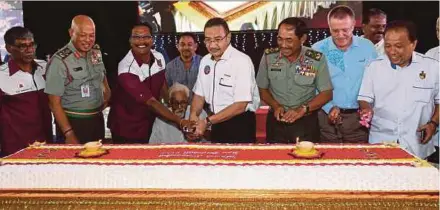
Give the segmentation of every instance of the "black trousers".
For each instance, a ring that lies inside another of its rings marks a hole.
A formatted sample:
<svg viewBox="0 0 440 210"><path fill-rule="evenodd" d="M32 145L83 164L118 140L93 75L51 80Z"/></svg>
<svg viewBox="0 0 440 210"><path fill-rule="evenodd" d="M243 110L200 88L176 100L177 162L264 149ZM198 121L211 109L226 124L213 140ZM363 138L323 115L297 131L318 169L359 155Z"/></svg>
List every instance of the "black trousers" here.
<svg viewBox="0 0 440 210"><path fill-rule="evenodd" d="M226 121L216 124L212 125L211 142L216 143L256 143L256 119L255 112L247 111L230 119Z"/></svg>
<svg viewBox="0 0 440 210"><path fill-rule="evenodd" d="M78 118L68 117L69 122L76 136L81 144L83 144L92 141L104 140L105 136L105 130L103 114L99 112L99 114L86 118ZM64 143L65 139L63 134L60 130L58 126L56 126L56 132L57 138L56 143Z"/></svg>
<svg viewBox="0 0 440 210"><path fill-rule="evenodd" d="M287 123L279 121L275 118L274 113L271 109L268 113L266 123L266 143L295 143L298 136L301 142L302 141L320 142L320 135L318 117L316 111L312 112L308 115L304 116L293 123Z"/></svg>

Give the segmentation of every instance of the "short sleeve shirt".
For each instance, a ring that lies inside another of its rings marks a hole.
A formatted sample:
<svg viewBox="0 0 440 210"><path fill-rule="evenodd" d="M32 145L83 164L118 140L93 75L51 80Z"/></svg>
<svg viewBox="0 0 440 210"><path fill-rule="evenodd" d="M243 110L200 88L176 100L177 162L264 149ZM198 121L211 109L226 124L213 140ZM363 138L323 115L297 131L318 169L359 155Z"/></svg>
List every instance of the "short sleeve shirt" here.
<svg viewBox="0 0 440 210"><path fill-rule="evenodd" d="M330 90L333 88L330 79L326 57L321 53L304 46L303 45L300 54L297 60L293 62L282 56L278 48L267 49L261 60L257 77L257 84L259 88L268 89L276 101L283 105L286 108L294 108L306 103L313 99L316 95L317 90L319 92Z"/></svg>
<svg viewBox="0 0 440 210"><path fill-rule="evenodd" d="M102 54L96 44L83 58L75 48L71 42L54 54L47 66L46 85L45 93L61 97L62 107L66 109L77 110L94 109L103 105L103 82L106 70L102 58Z"/></svg>
<svg viewBox="0 0 440 210"><path fill-rule="evenodd" d="M249 102L245 110L255 112L259 105L260 99L255 80L255 72L253 64L249 56L239 51L230 45L229 45L223 54L220 60L216 61L212 58L211 54L205 55L201 61L197 80L193 90L194 93L205 98L206 103L210 104L210 109L213 113L217 113L236 102Z"/></svg>

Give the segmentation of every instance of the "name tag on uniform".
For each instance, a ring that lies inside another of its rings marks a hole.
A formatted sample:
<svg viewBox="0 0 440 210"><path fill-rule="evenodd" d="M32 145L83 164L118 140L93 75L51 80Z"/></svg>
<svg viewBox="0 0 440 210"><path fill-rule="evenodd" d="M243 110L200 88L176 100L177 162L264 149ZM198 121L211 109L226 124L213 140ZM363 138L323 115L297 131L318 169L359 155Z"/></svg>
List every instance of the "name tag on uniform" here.
<svg viewBox="0 0 440 210"><path fill-rule="evenodd" d="M271 71L276 71L281 72L281 69L271 69Z"/></svg>
<svg viewBox="0 0 440 210"><path fill-rule="evenodd" d="M73 70L76 72L84 70L81 68L83 67L75 67L77 68L73 68Z"/></svg>
<svg viewBox="0 0 440 210"><path fill-rule="evenodd" d="M90 89L89 84L83 84L81 87L81 95L83 98L88 97L90 97Z"/></svg>

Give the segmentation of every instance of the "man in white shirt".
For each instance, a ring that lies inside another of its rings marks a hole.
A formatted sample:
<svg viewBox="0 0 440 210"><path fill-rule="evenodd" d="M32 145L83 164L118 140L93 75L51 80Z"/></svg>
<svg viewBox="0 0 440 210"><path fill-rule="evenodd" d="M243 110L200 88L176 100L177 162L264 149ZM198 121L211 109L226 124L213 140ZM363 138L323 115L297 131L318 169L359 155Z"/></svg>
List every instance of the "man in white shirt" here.
<svg viewBox="0 0 440 210"><path fill-rule="evenodd" d="M185 138L182 132L177 127L170 123L158 117L155 120L149 142L150 144L171 143L186 143L188 142ZM190 91L187 86L183 85L179 83L174 83L169 89L169 102L171 111L182 119L189 119L190 111L190 106L188 106ZM206 112L202 110L200 117L205 118L207 116Z"/></svg>
<svg viewBox="0 0 440 210"><path fill-rule="evenodd" d="M433 58L437 60L440 60L440 56L439 49L440 46L436 46L438 47L435 47L427 51L425 55L426 55ZM437 20L436 25L436 31L437 37L440 41L440 34L439 30L440 24L440 16Z"/></svg>
<svg viewBox="0 0 440 210"><path fill-rule="evenodd" d="M429 157L428 160L437 164L439 163L439 141L440 136L437 131L433 138L434 144L436 148L436 152ZM439 45L427 51L425 55L440 61ZM440 16L437 20L436 25L436 31L437 37L440 41L440 30L439 32L440 24Z"/></svg>
<svg viewBox="0 0 440 210"><path fill-rule="evenodd" d="M258 90L256 85L254 67L250 57L231 46L231 34L226 21L221 18L212 18L205 24L204 31L205 38L204 42L209 52L201 61L198 77L193 90L194 94L192 103L190 121L197 121L197 126L196 135L202 135L206 129L212 125L211 141L218 143L254 143L256 140L256 123L255 112L259 105L260 100ZM213 115L203 119L199 116L205 102L209 104Z"/></svg>
<svg viewBox="0 0 440 210"><path fill-rule="evenodd" d="M415 27L413 23L404 21L393 21L387 25L385 32L385 50L386 56L379 57L378 59L370 63L365 72L358 98L361 109L361 114L371 113L373 115L369 138L369 143L379 143L387 141L397 140L401 147L421 158L425 158L434 152L434 146L431 138L437 129L439 120L439 63L435 60L414 51L417 43Z"/></svg>
<svg viewBox="0 0 440 210"><path fill-rule="evenodd" d="M379 9L375 8L372 8L365 13L362 15L364 16L362 21L363 25L362 29L364 34L362 37L367 39L371 41L374 45L376 49L376 51L379 56L384 55L384 33L387 21L387 16L385 12Z"/></svg>

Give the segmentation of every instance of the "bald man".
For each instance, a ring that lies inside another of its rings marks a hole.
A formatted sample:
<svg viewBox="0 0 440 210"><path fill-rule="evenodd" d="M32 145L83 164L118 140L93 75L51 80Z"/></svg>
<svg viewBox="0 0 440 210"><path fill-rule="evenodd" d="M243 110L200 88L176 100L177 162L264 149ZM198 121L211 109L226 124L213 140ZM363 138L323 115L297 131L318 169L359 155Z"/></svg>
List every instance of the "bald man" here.
<svg viewBox="0 0 440 210"><path fill-rule="evenodd" d="M78 15L73 18L69 32L71 39L69 43L54 54L47 66L46 87L45 91L49 97L49 104L57 123L57 141L72 144L84 143L104 138L104 121L102 112L110 98L110 91L105 74L106 72L99 46L95 42L95 25L93 21L90 17L83 15Z"/></svg>

